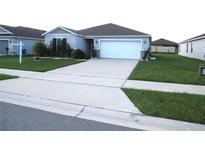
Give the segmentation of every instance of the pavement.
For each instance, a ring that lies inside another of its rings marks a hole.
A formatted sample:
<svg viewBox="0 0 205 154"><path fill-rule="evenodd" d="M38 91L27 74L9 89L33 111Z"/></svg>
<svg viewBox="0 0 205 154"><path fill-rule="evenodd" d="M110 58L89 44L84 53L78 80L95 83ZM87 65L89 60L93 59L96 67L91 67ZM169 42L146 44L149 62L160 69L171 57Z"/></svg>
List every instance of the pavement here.
<svg viewBox="0 0 205 154"><path fill-rule="evenodd" d="M135 131L138 129L135 129L119 126L104 123L88 120L78 118L74 117L57 114L40 110L38 110L21 106L14 105L6 103L0 102L0 131Z"/></svg>
<svg viewBox="0 0 205 154"><path fill-rule="evenodd" d="M93 59L84 63L80 63L75 65L73 65L66 67L61 68L54 70L48 72L53 73L70 75L77 75L82 76L97 77L104 78L123 79L127 79L130 74L135 67L138 62L137 60L128 60L122 59L124 60L118 59Z"/></svg>
<svg viewBox="0 0 205 154"><path fill-rule="evenodd" d="M143 115L134 105L120 88L123 87L136 86L136 83L129 85L130 81L127 81L128 76L137 64L139 61L134 60L104 59L96 59L81 63L61 68L43 73L20 71L16 71L21 78L0 81L0 101L22 106L28 107L59 114L90 120L137 129L148 130L205 130L205 125L196 124L173 120L153 117ZM0 73L8 74L13 70L0 69ZM12 75L17 75L14 70ZM143 87L142 83L139 87Z"/></svg>
<svg viewBox="0 0 205 154"><path fill-rule="evenodd" d="M19 70L7 69L0 68L0 74L4 74L16 76L24 78L24 77L28 77L32 76L36 74L39 74L39 72L29 71L23 71Z"/></svg>
<svg viewBox="0 0 205 154"><path fill-rule="evenodd" d="M153 117L135 113L129 112L125 112L94 107L84 105L80 105L64 102L59 101L33 97L3 92L0 91L1 101L6 103L20 106L32 108L40 110L58 114L82 119L90 120L103 123L132 128L133 129L147 130L156 131L182 131L186 130L199 131L205 131L205 125L198 124L180 121L162 118Z"/></svg>
<svg viewBox="0 0 205 154"><path fill-rule="evenodd" d="M157 91L168 92L185 93L192 94L205 95L205 86L194 85L182 84L171 83L155 82L147 81L131 80L127 80L123 86L123 88L128 88L139 89L150 90Z"/></svg>

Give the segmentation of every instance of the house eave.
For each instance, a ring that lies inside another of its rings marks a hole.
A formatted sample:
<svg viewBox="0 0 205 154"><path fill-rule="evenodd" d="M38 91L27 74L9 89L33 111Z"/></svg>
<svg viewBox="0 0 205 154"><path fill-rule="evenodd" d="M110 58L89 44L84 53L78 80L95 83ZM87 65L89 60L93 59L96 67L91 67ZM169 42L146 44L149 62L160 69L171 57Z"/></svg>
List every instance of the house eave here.
<svg viewBox="0 0 205 154"><path fill-rule="evenodd" d="M113 38L111 37L120 38L149 38L152 36L150 35L88 35L84 37L88 39L99 38Z"/></svg>
<svg viewBox="0 0 205 154"><path fill-rule="evenodd" d="M40 40L44 41L44 39L42 38L38 38L28 37L14 36L1 36L0 34L0 38L10 38L23 39L27 39L36 40Z"/></svg>
<svg viewBox="0 0 205 154"><path fill-rule="evenodd" d="M186 43L199 40L205 39L205 36L201 36L203 37L193 38L195 39L190 39L183 41L178 44L181 44Z"/></svg>
<svg viewBox="0 0 205 154"><path fill-rule="evenodd" d="M7 32L1 32L0 34L14 34L1 26L0 27L1 28L5 31Z"/></svg>
<svg viewBox="0 0 205 154"><path fill-rule="evenodd" d="M79 36L84 37L84 36L76 33L61 26L59 26L55 28L42 34L42 36L46 36L44 35L48 34L53 31L59 28L74 35L75 35Z"/></svg>

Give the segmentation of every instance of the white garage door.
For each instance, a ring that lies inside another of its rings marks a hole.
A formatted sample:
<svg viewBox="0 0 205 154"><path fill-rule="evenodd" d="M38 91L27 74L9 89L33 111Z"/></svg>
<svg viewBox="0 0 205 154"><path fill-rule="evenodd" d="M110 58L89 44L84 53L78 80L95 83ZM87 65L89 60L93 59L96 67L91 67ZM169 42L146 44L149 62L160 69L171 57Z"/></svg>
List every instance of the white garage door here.
<svg viewBox="0 0 205 154"><path fill-rule="evenodd" d="M141 42L139 41L109 41L105 40L107 41L101 41L100 48L100 57L103 58L113 58L130 59L140 59L141 51Z"/></svg>

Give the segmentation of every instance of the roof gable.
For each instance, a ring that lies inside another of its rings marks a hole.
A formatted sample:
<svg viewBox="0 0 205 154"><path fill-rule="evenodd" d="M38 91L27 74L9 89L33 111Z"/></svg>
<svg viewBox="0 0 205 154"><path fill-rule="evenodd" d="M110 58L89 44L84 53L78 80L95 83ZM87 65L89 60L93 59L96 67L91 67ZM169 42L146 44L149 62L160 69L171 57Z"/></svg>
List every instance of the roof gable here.
<svg viewBox="0 0 205 154"><path fill-rule="evenodd" d="M49 31L50 32L46 34L72 34L70 32L65 30L58 27L53 30Z"/></svg>
<svg viewBox="0 0 205 154"><path fill-rule="evenodd" d="M160 39L159 39L155 41L154 41L150 44L152 45L155 46L153 45L158 46L178 46L178 43L168 40L162 38Z"/></svg>
<svg viewBox="0 0 205 154"><path fill-rule="evenodd" d="M4 30L5 29L11 33L7 34L10 35L19 37L23 37L36 38L43 39L43 37L41 36L44 32L45 34L45 31L31 28L19 26L15 27L4 25L0 25L0 28L1 26Z"/></svg>
<svg viewBox="0 0 205 154"><path fill-rule="evenodd" d="M114 24L110 23L111 24L107 24L93 27L81 30L78 31L79 34L87 36L111 36L115 35L115 36L119 35L117 36L133 35L148 35L148 34L141 32L131 29L124 27Z"/></svg>
<svg viewBox="0 0 205 154"><path fill-rule="evenodd" d="M49 31L44 33L43 35L42 33L43 36L49 34L71 34L78 35L75 30L70 29L65 27L59 26Z"/></svg>
<svg viewBox="0 0 205 154"><path fill-rule="evenodd" d="M0 34L13 34L11 32L4 28L0 26Z"/></svg>

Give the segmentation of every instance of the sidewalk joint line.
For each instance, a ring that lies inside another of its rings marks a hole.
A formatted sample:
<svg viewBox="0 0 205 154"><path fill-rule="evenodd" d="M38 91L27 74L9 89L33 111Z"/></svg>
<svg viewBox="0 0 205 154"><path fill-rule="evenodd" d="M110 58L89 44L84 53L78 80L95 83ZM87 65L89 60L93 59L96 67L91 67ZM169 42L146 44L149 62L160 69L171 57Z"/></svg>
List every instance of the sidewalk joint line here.
<svg viewBox="0 0 205 154"><path fill-rule="evenodd" d="M35 78L25 77L20 77L23 79L37 80L42 81L56 82L63 83L75 84L82 85L91 86L96 87L100 87L115 88L120 88L120 86L107 86L103 85L93 84L82 83L72 82L58 81L54 80L42 79Z"/></svg>

